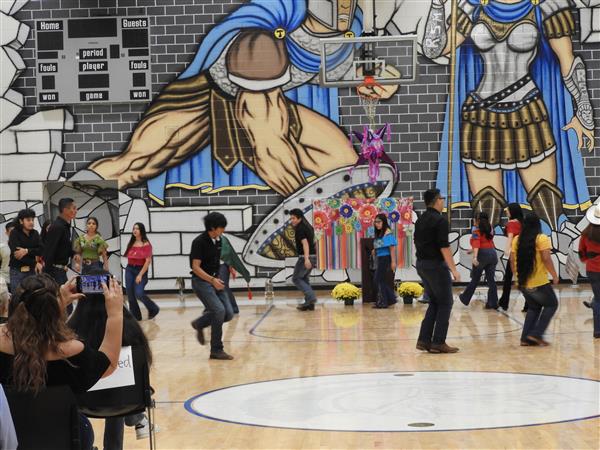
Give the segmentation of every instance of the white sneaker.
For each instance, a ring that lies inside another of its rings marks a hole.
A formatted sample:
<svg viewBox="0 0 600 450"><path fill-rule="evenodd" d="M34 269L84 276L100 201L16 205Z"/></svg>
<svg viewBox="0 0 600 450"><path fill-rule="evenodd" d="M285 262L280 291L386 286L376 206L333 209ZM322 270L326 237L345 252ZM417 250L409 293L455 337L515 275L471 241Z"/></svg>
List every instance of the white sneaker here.
<svg viewBox="0 0 600 450"><path fill-rule="evenodd" d="M150 427L146 416L135 426L136 436L137 440L145 439L149 437L150 431ZM160 431L159 427L154 423L154 432L157 433Z"/></svg>

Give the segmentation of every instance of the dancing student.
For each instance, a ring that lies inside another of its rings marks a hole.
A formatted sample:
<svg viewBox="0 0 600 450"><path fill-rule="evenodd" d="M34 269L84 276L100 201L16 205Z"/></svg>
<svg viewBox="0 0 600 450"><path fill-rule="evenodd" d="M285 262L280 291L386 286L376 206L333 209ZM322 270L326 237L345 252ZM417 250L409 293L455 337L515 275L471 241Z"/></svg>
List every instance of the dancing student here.
<svg viewBox="0 0 600 450"><path fill-rule="evenodd" d="M513 274L510 262L510 255L514 238L520 234L522 228L523 214L520 204L511 202L505 210L508 217L508 221L505 227L505 234L507 238L504 256L507 261L504 274L503 283L503 291L498 303L501 308L506 311L508 309L510 297ZM525 301L523 312L527 312L527 305Z"/></svg>
<svg viewBox="0 0 600 450"><path fill-rule="evenodd" d="M587 275L590 281L593 293L593 298L591 302L584 301L583 304L593 310L593 334L594 338L600 338L600 205L595 205L587 210L586 217L590 223L583 232L580 239L579 248L579 256L581 261L585 263Z"/></svg>
<svg viewBox="0 0 600 450"><path fill-rule="evenodd" d="M519 288L525 297L528 307L521 337L521 346L540 345L544 346L549 345L542 337L558 307L558 301L554 291L548 279L548 274L552 275L552 284L558 284L559 278L551 258L551 242L548 236L541 233L541 223L539 217L532 213L525 217L521 234L513 239L511 258L512 269L517 279Z"/></svg>
<svg viewBox="0 0 600 450"><path fill-rule="evenodd" d="M386 276L390 271L395 274L396 266L396 252L397 240L390 228L385 214L378 214L374 221L375 233L374 248L374 252L377 258L377 263L374 277L374 281L377 286L378 292L377 302L373 307L379 309L384 309L391 305L397 303L396 297L394 291L386 282Z"/></svg>
<svg viewBox="0 0 600 450"><path fill-rule="evenodd" d="M472 261L473 267L471 273L471 279L463 293L459 295L459 300L467 307L470 302L481 277L482 273L485 273L485 278L488 286L487 301L484 309L497 309L498 305L497 286L496 288L495 274L496 266L498 261L497 254L494 245L492 228L487 213L483 212L478 212L474 219L474 228L471 239L472 255Z"/></svg>
<svg viewBox="0 0 600 450"><path fill-rule="evenodd" d="M432 353L456 353L460 349L447 345L446 340L449 324L449 320L453 302L451 273L456 281L460 281L460 276L456 268L451 252L448 238L449 230L449 223L441 214L444 207L444 199L441 195L439 189L429 189L424 194L424 199L427 209L416 222L414 235L417 260L416 267L430 298L427 310L422 321L416 348L420 350Z"/></svg>
<svg viewBox="0 0 600 450"><path fill-rule="evenodd" d="M18 212L16 227L10 234L8 242L11 254L9 263L10 271L10 289L13 294L16 292L16 287L26 278L42 271L42 264L37 260L43 252L43 248L39 234L34 228L34 223L36 216L35 212L30 209L24 209Z"/></svg>
<svg viewBox="0 0 600 450"><path fill-rule="evenodd" d="M138 302L141 301L148 310L148 319L151 320L158 314L160 310L159 306L148 297L145 292L145 287L148 281L148 271L152 258L152 246L148 239L145 227L143 223L138 222L134 224L131 237L126 249L124 256L129 260L125 271L126 289L130 311L137 320L141 321L142 317Z"/></svg>
<svg viewBox="0 0 600 450"><path fill-rule="evenodd" d="M295 208L290 211L290 220L295 232L295 241L298 259L295 265L292 280L294 284L304 294L304 302L296 307L301 311L314 310L317 299L315 294L310 284L310 274L313 268L316 264L316 250L314 240L314 229L306 219L301 209Z"/></svg>
<svg viewBox="0 0 600 450"><path fill-rule="evenodd" d="M205 307L204 313L190 324L196 331L198 340L201 345L205 345L204 328L211 326L210 359L225 360L232 360L234 357L225 352L222 340L222 333L223 323L230 321L234 317L233 309L225 289L225 285L218 275L220 265L222 241L221 237L227 225L227 220L223 214L216 212L211 212L204 217L205 231L193 240L189 257L192 277L192 288Z"/></svg>
<svg viewBox="0 0 600 450"><path fill-rule="evenodd" d="M100 348L106 329L108 317L103 294L86 294L86 297L68 321L69 326L86 344L95 349ZM104 450L123 450L124 425L135 427L136 435L139 440L148 436L149 432L148 421L144 413L126 416L106 418L105 422L103 446ZM123 318L122 347L136 346L142 349L149 368L152 363L152 355L148 341L138 322L123 305L122 310ZM107 275L109 272L98 269L90 270L91 275Z"/></svg>
<svg viewBox="0 0 600 450"><path fill-rule="evenodd" d="M108 376L114 372L118 365L121 346L123 325L123 295L120 285L113 279L103 289L107 316L105 332L97 349L80 340L65 322L66 306L76 300L82 301L83 295L76 293L75 279L60 287L47 273L26 278L19 286L12 301L8 322L0 327L0 383L13 386L16 390L36 393L48 386L69 386L75 394L85 393L100 379ZM91 449L94 441L93 429L88 419L80 414L80 440L82 449Z"/></svg>
<svg viewBox="0 0 600 450"><path fill-rule="evenodd" d="M82 274L88 274L93 271L102 270L108 271L108 263L107 244L101 235L98 231L98 221L95 217L89 216L86 222L86 233L78 237L74 243L74 253L80 255L81 267L76 263L76 271L80 270Z"/></svg>

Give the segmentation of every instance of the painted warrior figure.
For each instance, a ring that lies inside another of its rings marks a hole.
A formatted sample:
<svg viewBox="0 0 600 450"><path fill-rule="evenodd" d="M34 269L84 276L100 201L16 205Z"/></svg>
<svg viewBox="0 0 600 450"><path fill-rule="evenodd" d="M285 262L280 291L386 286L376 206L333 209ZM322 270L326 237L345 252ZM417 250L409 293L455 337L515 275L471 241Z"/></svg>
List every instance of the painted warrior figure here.
<svg viewBox="0 0 600 450"><path fill-rule="evenodd" d="M306 184L311 176L319 177L335 169L354 164L358 157L339 125L337 90L321 88L316 82L321 62L319 39L325 37L358 36L362 30L362 15L354 0L323 1L319 0L253 0L231 13L213 28L202 41L192 62L180 76L166 87L150 106L135 130L126 149L119 155L99 160L88 168L105 178L119 180L122 189L147 181L150 196L162 204L165 189L172 186L201 190L205 193L250 188L271 189L287 197ZM352 46L341 46L328 55L338 63L333 69L342 76L352 68ZM378 94L387 99L396 92L398 86L385 86Z"/></svg>
<svg viewBox="0 0 600 450"><path fill-rule="evenodd" d="M571 38L576 32L571 0L458 0L456 75L455 93L457 101L447 109L437 182L440 189L447 191L449 114L454 114L455 119L452 177L452 199L455 206L470 205L474 210L487 212L493 224L498 224L502 210L509 201L530 206L551 229L558 229L566 219L562 208L586 208L590 205L580 149L594 149L594 119L587 89L586 70L582 59L573 53ZM423 45L424 54L431 59L450 53L449 20L446 16L445 0L432 0Z"/></svg>

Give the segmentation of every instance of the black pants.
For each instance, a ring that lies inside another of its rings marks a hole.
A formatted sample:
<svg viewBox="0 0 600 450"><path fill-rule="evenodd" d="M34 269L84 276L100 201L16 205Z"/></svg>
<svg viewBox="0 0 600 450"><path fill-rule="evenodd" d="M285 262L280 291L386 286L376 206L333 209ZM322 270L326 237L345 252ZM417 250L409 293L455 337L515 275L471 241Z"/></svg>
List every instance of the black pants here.
<svg viewBox="0 0 600 450"><path fill-rule="evenodd" d="M426 313L422 322L418 340L425 343L441 344L445 343L449 324L449 319L453 304L452 285L449 269L445 262L434 260L417 260L416 266L417 271L423 282L426 291L429 295L430 299Z"/></svg>
<svg viewBox="0 0 600 450"><path fill-rule="evenodd" d="M504 309L508 309L509 303L512 284L513 274L511 266L510 261L507 262L504 274L503 283L503 289L502 294L499 300L499 306L503 307Z"/></svg>
<svg viewBox="0 0 600 450"><path fill-rule="evenodd" d="M541 339L543 335L558 307L558 301L551 284L549 283L533 289L521 289L528 306L528 310L524 324L521 339L522 341L526 340L527 336L532 336Z"/></svg>

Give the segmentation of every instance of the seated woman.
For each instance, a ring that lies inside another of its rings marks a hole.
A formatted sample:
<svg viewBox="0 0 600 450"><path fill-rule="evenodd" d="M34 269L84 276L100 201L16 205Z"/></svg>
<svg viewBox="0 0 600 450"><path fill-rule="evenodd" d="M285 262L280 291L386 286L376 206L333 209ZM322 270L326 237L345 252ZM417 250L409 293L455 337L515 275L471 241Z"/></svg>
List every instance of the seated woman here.
<svg viewBox="0 0 600 450"><path fill-rule="evenodd" d="M93 386L101 378L108 376L116 369L121 346L123 323L123 297L120 285L113 278L109 286L103 285L107 317L105 333L98 350L78 339L65 323L65 308L76 300L83 299L84 295L76 293L75 278L59 288L52 278L45 274L29 276L21 282L12 300L8 322L4 325L0 325L0 383L13 386L16 390L36 392L48 386L67 385L76 393L83 393ZM91 449L93 444L93 431L88 420L82 417L81 424L81 440L83 449Z"/></svg>
<svg viewBox="0 0 600 450"><path fill-rule="evenodd" d="M68 322L69 327L92 348L96 349L100 347L106 331L108 317L107 310L102 294L87 294L85 301L80 303ZM148 420L144 414L136 414L131 416L110 418L105 419L104 438L104 450L123 450L124 424L135 427L137 439L147 438L149 431ZM122 346L140 346L144 351L149 367L152 362L152 354L146 337L138 322L127 309L123 306L123 325ZM91 272L92 275L106 274L107 272L96 270Z"/></svg>

